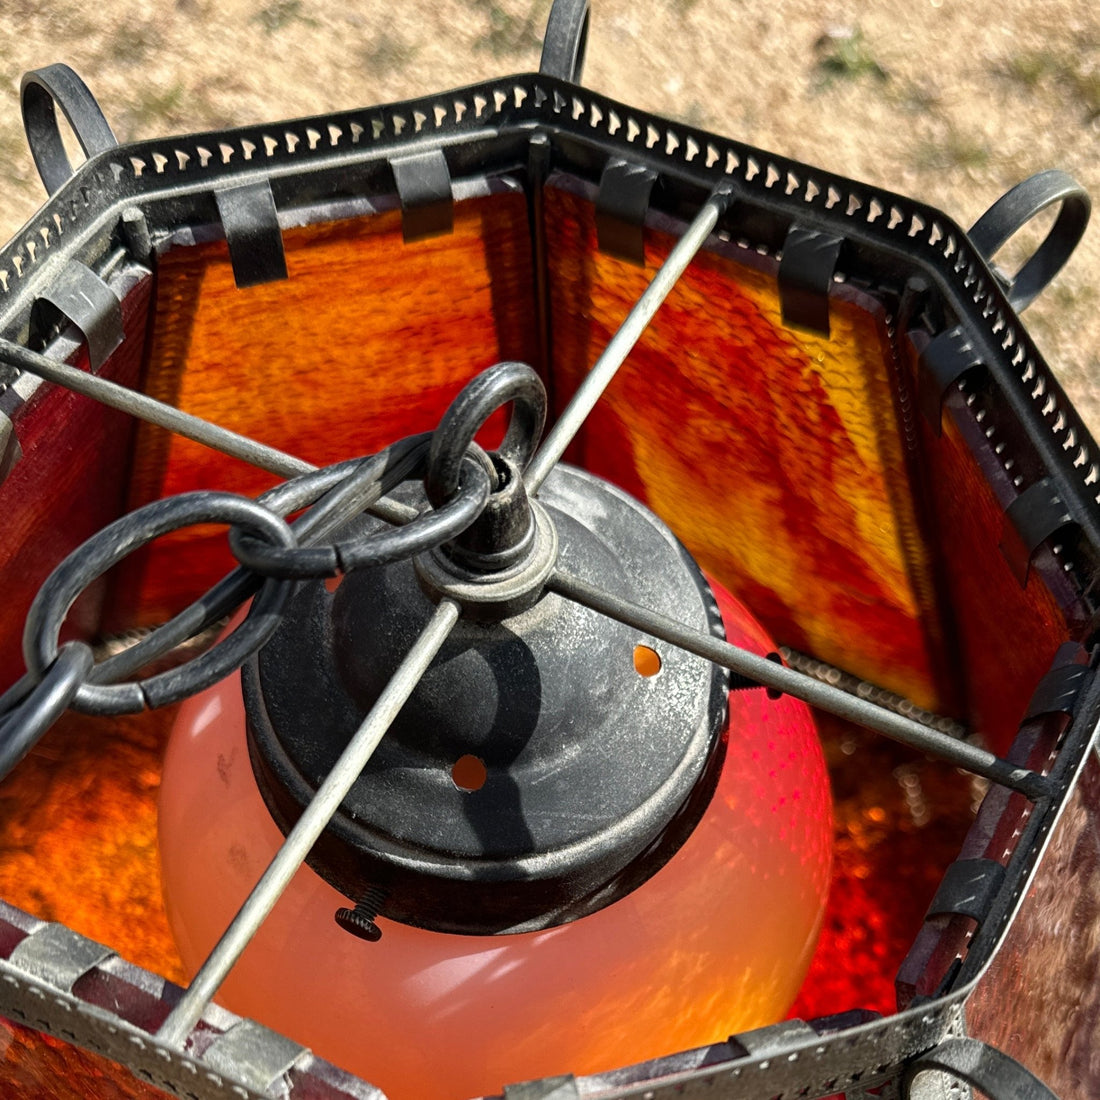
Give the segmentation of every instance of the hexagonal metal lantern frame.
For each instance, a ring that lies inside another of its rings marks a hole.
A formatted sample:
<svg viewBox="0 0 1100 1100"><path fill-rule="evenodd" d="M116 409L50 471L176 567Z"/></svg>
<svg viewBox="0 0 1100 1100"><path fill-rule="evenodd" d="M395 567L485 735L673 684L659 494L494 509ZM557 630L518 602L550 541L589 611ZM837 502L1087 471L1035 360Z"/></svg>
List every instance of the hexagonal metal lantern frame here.
<svg viewBox="0 0 1100 1100"><path fill-rule="evenodd" d="M1075 555L1061 566L1079 592L1077 643L1090 644L1095 620L1091 594L1100 554L1094 444L1016 315L1068 256L1087 219L1087 201L1062 177L1048 176L968 235L930 207L705 132L640 112L578 86L578 13L588 5L561 4L573 21L550 35L542 69L408 102L310 119L117 146L85 86L62 65L30 75L23 92L28 135L51 200L0 254L0 334L25 346L84 342L94 371L122 340L118 286L156 265L156 246L183 228L203 224L225 232L238 286L286 276L280 228L336 211L355 217L386 203L400 206L408 239L448 230L454 187L502 177L518 180L533 205L551 167L579 179L596 195L601 247L630 258L648 217L686 224L715 188L729 189L732 204L720 223L721 235L774 259L785 320L827 332L830 286L840 278L890 301L899 346L919 359L921 413L935 422L945 397L971 369L985 369L991 382L985 408L1008 452L979 456L986 470L1015 461L1028 475L1004 493L1005 549L1025 584L1037 551L1072 530ZM1015 939L1036 934L1036 891L1086 890L1099 877L1097 763L1091 749L1100 715L1100 691L1076 645L1038 688L1015 751L1019 762L1056 750L1045 793L1023 817L1006 791L988 797L959 863L950 870L903 972L914 993L910 1008L884 1020L850 1012L805 1024L794 1020L716 1045L595 1077L533 1082L504 1090L510 1099L646 1097L896 1096L927 1069L996 1090L1032 1088L1022 1075L964 1036L1005 1040L995 1007L1014 986L1003 964ZM0 1012L124 1062L141 1078L184 1096L379 1095L285 1039L210 1005L203 1022L216 1041L178 1049L160 1042L141 1021L150 1001L171 1005L179 991L67 930L1 905L0 920L19 942L0 962ZM1014 282L992 269L986 259L1010 229L1053 200L1064 204L1052 234ZM19 417L45 383L0 361L0 474L19 464ZM994 872L981 844L1011 817L1021 834L1008 864ZM73 995L75 981L98 967L117 991L114 1012ZM1068 947L1048 958L1052 996L1058 997L1058 973L1087 972L1097 960ZM90 159L71 171L57 128L56 107L64 111ZM1018 1034L1035 1034L1047 1024L1033 1007L1000 1002ZM1100 909L1083 899L1079 922Z"/></svg>

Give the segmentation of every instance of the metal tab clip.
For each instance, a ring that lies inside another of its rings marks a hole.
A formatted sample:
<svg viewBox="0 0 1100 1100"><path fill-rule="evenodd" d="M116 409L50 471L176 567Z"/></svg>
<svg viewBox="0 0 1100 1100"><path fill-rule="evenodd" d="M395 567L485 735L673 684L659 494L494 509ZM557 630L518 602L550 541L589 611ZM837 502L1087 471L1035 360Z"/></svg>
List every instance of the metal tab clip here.
<svg viewBox="0 0 1100 1100"><path fill-rule="evenodd" d="M443 153L439 148L429 151L392 159L390 163L401 204L403 237L406 243L453 232L453 200L450 171Z"/></svg>
<svg viewBox="0 0 1100 1100"><path fill-rule="evenodd" d="M787 326L802 328L826 336L830 334L829 304L828 297L843 238L792 223L786 237L778 272L779 294L783 321Z"/></svg>
<svg viewBox="0 0 1100 1100"><path fill-rule="evenodd" d="M234 185L215 191L215 198L228 244L235 281L238 288L245 288L287 278L287 270L282 238L270 182L265 178Z"/></svg>

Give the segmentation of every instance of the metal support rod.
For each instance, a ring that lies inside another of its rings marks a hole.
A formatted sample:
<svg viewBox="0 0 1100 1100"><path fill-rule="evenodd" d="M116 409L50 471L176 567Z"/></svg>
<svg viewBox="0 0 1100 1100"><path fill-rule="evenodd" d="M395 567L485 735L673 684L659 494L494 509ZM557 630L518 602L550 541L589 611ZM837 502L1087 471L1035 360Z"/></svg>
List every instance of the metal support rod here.
<svg viewBox="0 0 1100 1100"><path fill-rule="evenodd" d="M158 426L284 478L291 478L317 469L313 464L182 411L139 392L91 373L54 360L11 341L0 339L0 360L6 364L98 401L107 406ZM396 501L384 499L371 506L370 511L389 522L400 524L408 523L417 516L415 509Z"/></svg>
<svg viewBox="0 0 1100 1100"><path fill-rule="evenodd" d="M1033 771L1016 766L976 746L959 741L865 700L729 643L686 627L674 620L606 592L558 570L548 580L546 588L616 620L693 653L751 679L763 686L782 692L911 747L935 755L953 765L1017 791L1035 802L1049 793L1048 780Z"/></svg>
<svg viewBox="0 0 1100 1100"><path fill-rule="evenodd" d="M534 493L560 458L663 302L712 231L731 200L731 192L726 184L712 193L629 313L579 387L568 405L525 470L524 479L528 492Z"/></svg>
<svg viewBox="0 0 1100 1100"><path fill-rule="evenodd" d="M320 836L459 618L458 604L444 598L402 662L227 929L157 1033L158 1040L180 1048L208 1004Z"/></svg>

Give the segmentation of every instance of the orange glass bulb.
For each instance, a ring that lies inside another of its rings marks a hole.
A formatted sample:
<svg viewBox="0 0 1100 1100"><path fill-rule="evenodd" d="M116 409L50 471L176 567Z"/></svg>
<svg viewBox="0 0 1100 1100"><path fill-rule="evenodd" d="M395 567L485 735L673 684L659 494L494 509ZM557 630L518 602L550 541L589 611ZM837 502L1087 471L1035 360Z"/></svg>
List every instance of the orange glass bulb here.
<svg viewBox="0 0 1100 1100"><path fill-rule="evenodd" d="M349 902L307 867L302 868L224 985L218 1001L286 1034L380 1087L394 1100L440 1100L496 1093L507 1083L555 1074L596 1072L715 1041L781 1019L798 991L816 943L829 882L832 826L827 774L808 708L792 698L770 699L762 689L731 693L727 756L712 801L691 836L667 864L634 891L595 913L544 931L482 937L425 931L381 918L382 940L366 944L336 927L332 913ZM235 676L183 704L168 748L160 801L160 844L167 909L184 964L193 973L213 946L283 840L259 793L249 760L239 677ZM730 641L764 655L774 648L759 624L729 594L712 582ZM660 675L660 643L641 638L634 654L623 655L641 675Z"/></svg>

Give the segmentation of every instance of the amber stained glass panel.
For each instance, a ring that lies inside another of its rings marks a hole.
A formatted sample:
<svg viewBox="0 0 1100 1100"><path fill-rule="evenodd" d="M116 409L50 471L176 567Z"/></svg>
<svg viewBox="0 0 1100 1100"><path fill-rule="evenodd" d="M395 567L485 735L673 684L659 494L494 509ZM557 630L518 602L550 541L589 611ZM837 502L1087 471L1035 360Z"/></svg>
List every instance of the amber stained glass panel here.
<svg viewBox="0 0 1100 1100"><path fill-rule="evenodd" d="M941 629L927 549L920 530L898 418L897 380L884 315L872 299L839 291L831 297L831 337L792 330L782 322L776 279L755 253L743 250L739 260L711 252L699 254L666 300L590 418L569 458L623 485L667 520L698 560L756 613L778 640L932 708L944 709L952 687L939 663ZM565 187L550 187L546 200L556 405L560 408L613 335L669 250L673 236L649 230L645 270L597 251L593 203Z"/></svg>

